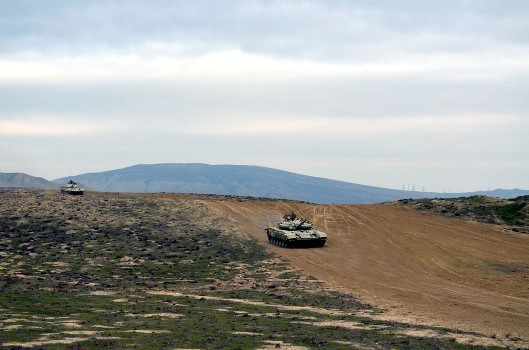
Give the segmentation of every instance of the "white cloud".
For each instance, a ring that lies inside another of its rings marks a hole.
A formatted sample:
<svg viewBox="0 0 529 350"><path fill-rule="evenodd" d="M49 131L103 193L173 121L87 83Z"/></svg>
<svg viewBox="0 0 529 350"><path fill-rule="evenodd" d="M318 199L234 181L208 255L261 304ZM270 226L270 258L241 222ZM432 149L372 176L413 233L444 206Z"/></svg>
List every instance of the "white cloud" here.
<svg viewBox="0 0 529 350"><path fill-rule="evenodd" d="M210 120L204 123L198 122L188 126L192 132L198 134L221 135L267 135L292 136L306 135L310 137L325 136L342 137L346 136L364 138L396 135L407 136L420 134L425 135L451 135L451 137L464 135L493 134L501 127L512 127L520 123L520 118L512 116L496 115L466 115L458 116L449 115L445 116L423 116L372 118L346 118L299 116L284 116L280 118L273 116L263 116L253 119L242 117L235 119L228 117L222 118L218 121Z"/></svg>
<svg viewBox="0 0 529 350"><path fill-rule="evenodd" d="M55 117L39 117L37 118L31 118L28 120L20 120L14 119L0 120L0 135L5 136L70 136L87 135L94 136L97 134L105 133L109 132L108 126L100 125L93 123L78 121L67 121L59 119Z"/></svg>
<svg viewBox="0 0 529 350"><path fill-rule="evenodd" d="M27 53L0 59L0 82L46 82L51 84L65 82L86 82L116 80L163 80L167 81L178 79L208 82L206 80L255 82L264 81L280 81L304 78L325 77L355 78L376 77L385 77L389 79L408 76L425 75L435 79L457 81L481 81L496 78L529 73L529 49L525 50L513 50L508 54L483 54L479 55L465 54L418 55L377 62L322 62L306 60L295 60L255 54L251 54L236 50L212 52L195 58L182 58L174 57L168 52L152 54L152 52L101 54L77 56L47 56ZM145 47L147 51L158 44L154 43Z"/></svg>

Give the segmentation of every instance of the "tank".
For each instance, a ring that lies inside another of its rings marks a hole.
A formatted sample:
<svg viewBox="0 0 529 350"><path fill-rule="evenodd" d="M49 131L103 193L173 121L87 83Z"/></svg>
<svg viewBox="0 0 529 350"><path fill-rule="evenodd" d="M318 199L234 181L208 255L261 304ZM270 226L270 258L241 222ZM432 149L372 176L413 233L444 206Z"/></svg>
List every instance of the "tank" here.
<svg viewBox="0 0 529 350"><path fill-rule="evenodd" d="M324 247L327 238L327 234L317 229L313 228L313 223L302 218L297 218L295 213L291 212L287 212L283 217L283 221L279 222L275 227L266 227L265 230L267 234L269 242L284 247Z"/></svg>
<svg viewBox="0 0 529 350"><path fill-rule="evenodd" d="M70 180L65 186L61 187L61 193L65 194L76 195L83 195L84 193L84 189L80 188L77 184L77 183L72 180Z"/></svg>

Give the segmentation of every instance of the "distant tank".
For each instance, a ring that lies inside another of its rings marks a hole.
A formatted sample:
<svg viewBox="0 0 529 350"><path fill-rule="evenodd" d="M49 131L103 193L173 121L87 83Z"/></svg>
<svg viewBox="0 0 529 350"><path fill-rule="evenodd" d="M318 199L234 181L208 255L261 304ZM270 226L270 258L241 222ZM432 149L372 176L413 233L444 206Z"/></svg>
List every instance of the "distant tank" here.
<svg viewBox="0 0 529 350"><path fill-rule="evenodd" d="M289 211L283 217L283 221L279 222L276 227L266 227L265 229L270 243L285 247L324 247L327 238L327 234L317 229L313 228L313 224L309 221L301 218L297 218L295 213Z"/></svg>
<svg viewBox="0 0 529 350"><path fill-rule="evenodd" d="M80 188L77 184L77 183L71 180L65 185L66 186L61 187L61 193L65 194L78 195L83 195L84 193L84 189Z"/></svg>

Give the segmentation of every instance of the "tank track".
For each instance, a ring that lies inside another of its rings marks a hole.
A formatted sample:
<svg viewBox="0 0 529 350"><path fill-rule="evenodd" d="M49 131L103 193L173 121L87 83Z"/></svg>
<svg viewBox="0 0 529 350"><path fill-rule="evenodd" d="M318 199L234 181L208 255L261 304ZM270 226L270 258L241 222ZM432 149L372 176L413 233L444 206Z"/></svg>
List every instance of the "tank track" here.
<svg viewBox="0 0 529 350"><path fill-rule="evenodd" d="M322 247L326 244L326 240L306 241L287 241L277 238L270 236L268 236L269 243L272 244L282 247L286 248L303 247Z"/></svg>
<svg viewBox="0 0 529 350"><path fill-rule="evenodd" d="M286 248L292 247L293 246L292 242L287 241L269 236L268 235L268 239L270 243L276 245Z"/></svg>

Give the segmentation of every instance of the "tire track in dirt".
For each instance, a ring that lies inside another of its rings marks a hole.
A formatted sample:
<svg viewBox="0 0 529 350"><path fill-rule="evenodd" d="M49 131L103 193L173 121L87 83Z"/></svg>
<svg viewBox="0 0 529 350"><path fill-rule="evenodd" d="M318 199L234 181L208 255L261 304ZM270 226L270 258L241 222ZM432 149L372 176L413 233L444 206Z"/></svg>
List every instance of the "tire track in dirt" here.
<svg viewBox="0 0 529 350"><path fill-rule="evenodd" d="M287 259L296 267L337 289L348 292L371 304L388 309L383 316L396 321L413 322L501 336L510 335L529 339L529 235L509 233L488 225L469 223L385 205L317 205L287 202L255 201L240 202L204 201L208 206L230 222L235 223L242 234L254 237L270 250ZM293 210L300 216L313 221L315 225L329 234L328 244L322 249L286 249L268 244L263 228L275 224L286 210Z"/></svg>

